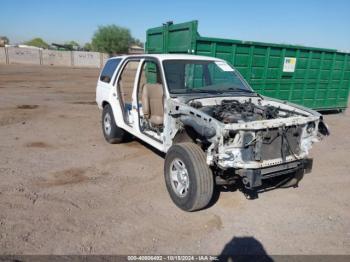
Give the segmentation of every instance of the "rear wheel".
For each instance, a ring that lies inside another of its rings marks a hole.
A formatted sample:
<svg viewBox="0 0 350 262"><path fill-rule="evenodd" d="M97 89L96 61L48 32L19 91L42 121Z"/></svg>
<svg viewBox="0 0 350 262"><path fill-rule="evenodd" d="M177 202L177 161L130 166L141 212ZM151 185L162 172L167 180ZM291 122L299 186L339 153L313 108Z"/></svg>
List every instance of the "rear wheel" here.
<svg viewBox="0 0 350 262"><path fill-rule="evenodd" d="M167 153L164 166L164 172L167 189L173 202L180 208L186 211L194 211L206 207L209 203L212 197L214 188L213 174L206 162L206 156L202 149L196 144L189 142L174 144Z"/></svg>
<svg viewBox="0 0 350 262"><path fill-rule="evenodd" d="M107 142L111 143L112 144L120 143L126 141L130 136L126 131L118 127L115 122L113 112L111 106L108 104L104 106L102 114L102 128L104 136Z"/></svg>

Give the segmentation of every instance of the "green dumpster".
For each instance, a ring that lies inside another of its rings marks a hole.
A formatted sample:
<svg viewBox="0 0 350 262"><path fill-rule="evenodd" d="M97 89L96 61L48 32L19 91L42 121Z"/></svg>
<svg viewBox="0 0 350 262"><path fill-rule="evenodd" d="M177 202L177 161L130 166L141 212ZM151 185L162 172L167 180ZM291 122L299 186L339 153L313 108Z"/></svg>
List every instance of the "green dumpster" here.
<svg viewBox="0 0 350 262"><path fill-rule="evenodd" d="M336 50L301 46L244 41L206 37L199 36L198 29L198 21L192 21L186 23L176 24L168 23L158 27L147 30L146 53L187 53L222 58L239 70L255 91L260 94L285 100L319 110L341 110L346 109L350 85L350 53L342 52Z"/></svg>

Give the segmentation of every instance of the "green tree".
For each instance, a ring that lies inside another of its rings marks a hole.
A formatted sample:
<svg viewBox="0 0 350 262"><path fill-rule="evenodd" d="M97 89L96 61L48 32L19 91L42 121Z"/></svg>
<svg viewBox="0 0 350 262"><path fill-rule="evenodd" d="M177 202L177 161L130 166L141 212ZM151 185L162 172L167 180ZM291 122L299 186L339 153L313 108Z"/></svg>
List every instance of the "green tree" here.
<svg viewBox="0 0 350 262"><path fill-rule="evenodd" d="M127 53L129 45L132 41L132 38L129 29L121 27L114 25L108 25L106 26L100 26L93 36L92 41L92 47L94 51L103 52L110 54Z"/></svg>
<svg viewBox="0 0 350 262"><path fill-rule="evenodd" d="M67 47L68 45L71 50L75 49L79 49L80 46L79 43L75 42L77 41L72 40L72 41L65 42L65 44Z"/></svg>
<svg viewBox="0 0 350 262"><path fill-rule="evenodd" d="M131 43L141 47L144 47L144 43L139 40L140 39L133 38Z"/></svg>
<svg viewBox="0 0 350 262"><path fill-rule="evenodd" d="M33 46L41 48L47 49L49 45L42 39L40 38L35 38L33 39L28 41L24 43L26 45Z"/></svg>
<svg viewBox="0 0 350 262"><path fill-rule="evenodd" d="M0 36L0 46L4 46L10 43L9 38L5 36Z"/></svg>
<svg viewBox="0 0 350 262"><path fill-rule="evenodd" d="M82 48L86 51L92 51L92 47L91 43L85 43L84 47Z"/></svg>

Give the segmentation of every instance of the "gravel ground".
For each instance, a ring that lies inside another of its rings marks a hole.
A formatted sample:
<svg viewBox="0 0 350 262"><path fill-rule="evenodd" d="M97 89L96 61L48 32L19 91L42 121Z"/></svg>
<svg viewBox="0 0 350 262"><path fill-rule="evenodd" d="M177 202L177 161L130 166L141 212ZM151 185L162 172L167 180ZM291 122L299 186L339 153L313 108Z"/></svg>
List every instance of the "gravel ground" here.
<svg viewBox="0 0 350 262"><path fill-rule="evenodd" d="M282 254L350 254L350 151L350 120L350 113L328 114L325 118L331 129L332 135L313 147L314 167L313 172L305 177L298 188L280 189L260 194L258 199L248 201L240 191L221 192L216 203L204 210L192 213L183 212L172 203L166 189L163 177L163 159L161 154L135 140L126 144L112 145L105 142L100 127L100 114L95 103L95 87L98 70L10 65L0 65L0 254L219 254L223 252Z"/></svg>

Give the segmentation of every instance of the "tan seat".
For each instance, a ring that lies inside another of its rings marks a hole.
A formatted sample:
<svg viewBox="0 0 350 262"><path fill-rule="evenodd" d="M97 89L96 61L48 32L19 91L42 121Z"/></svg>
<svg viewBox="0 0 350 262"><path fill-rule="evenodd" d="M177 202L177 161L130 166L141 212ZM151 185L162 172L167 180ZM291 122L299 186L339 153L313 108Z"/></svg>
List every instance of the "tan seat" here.
<svg viewBox="0 0 350 262"><path fill-rule="evenodd" d="M163 88L161 84L145 84L142 91L142 105L143 111L145 118L149 120L152 124L157 125L162 125L163 123L164 108L163 95Z"/></svg>
<svg viewBox="0 0 350 262"><path fill-rule="evenodd" d="M138 87L139 87L137 95L137 98L139 102L139 104L142 104L142 98L143 88L147 81L145 74L145 72L143 69L142 71Z"/></svg>

